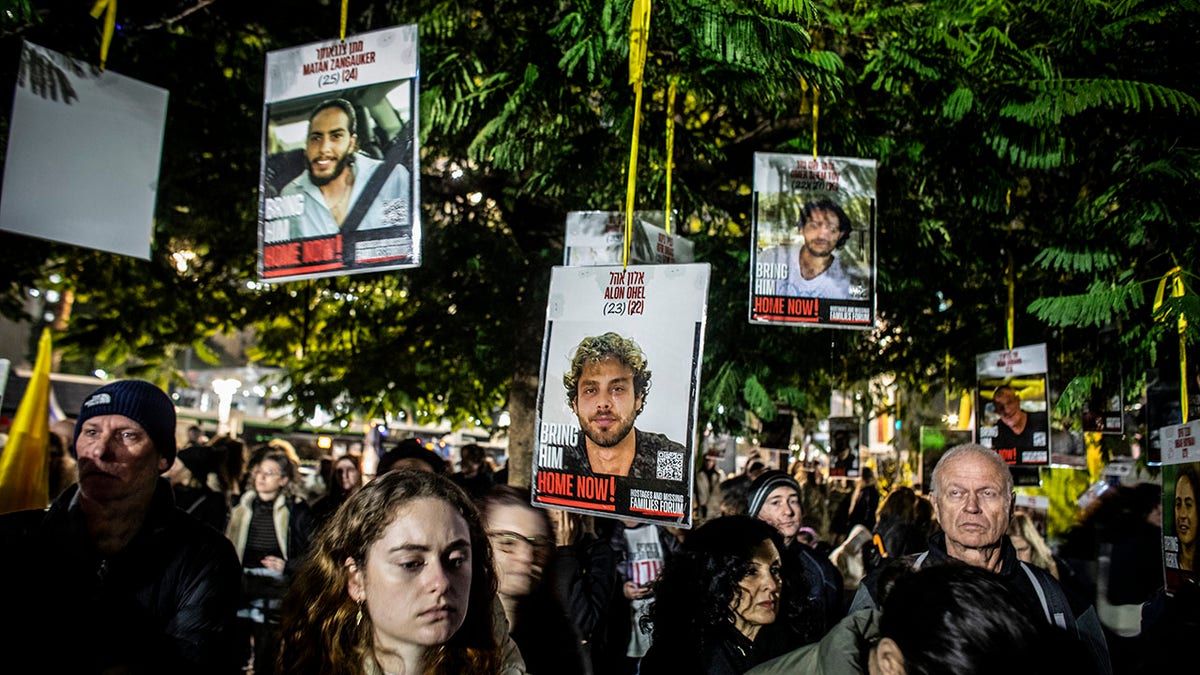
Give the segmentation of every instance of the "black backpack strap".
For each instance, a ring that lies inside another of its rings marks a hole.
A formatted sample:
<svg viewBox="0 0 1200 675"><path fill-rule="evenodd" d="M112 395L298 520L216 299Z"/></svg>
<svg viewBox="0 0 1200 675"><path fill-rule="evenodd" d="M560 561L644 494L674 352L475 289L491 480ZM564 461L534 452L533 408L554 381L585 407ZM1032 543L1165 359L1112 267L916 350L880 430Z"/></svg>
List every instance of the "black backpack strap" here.
<svg viewBox="0 0 1200 675"><path fill-rule="evenodd" d="M1074 622L1074 617L1065 594L1057 584L1043 583L1041 576L1035 572L1032 566L1022 561L1017 561L1021 569L1029 579L1037 596L1047 622L1062 629L1068 629L1069 624Z"/></svg>

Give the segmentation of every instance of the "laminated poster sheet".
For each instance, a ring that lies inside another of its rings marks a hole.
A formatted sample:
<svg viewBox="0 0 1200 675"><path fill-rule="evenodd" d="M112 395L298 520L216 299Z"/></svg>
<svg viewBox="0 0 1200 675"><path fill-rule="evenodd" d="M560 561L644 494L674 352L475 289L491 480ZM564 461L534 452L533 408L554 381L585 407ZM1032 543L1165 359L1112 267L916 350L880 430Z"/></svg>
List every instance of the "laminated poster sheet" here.
<svg viewBox="0 0 1200 675"><path fill-rule="evenodd" d="M767 153L754 154L754 234L751 253L749 320L754 323L868 330L874 325L876 277L876 161L867 159Z"/></svg>
<svg viewBox="0 0 1200 675"><path fill-rule="evenodd" d="M828 419L830 446L830 455L829 474L830 478L856 478L860 476L862 463L862 449L860 441L861 422L855 417L834 417Z"/></svg>
<svg viewBox="0 0 1200 675"><path fill-rule="evenodd" d="M1050 432L1046 344L1040 344L976 355L978 389L975 409L977 442L998 452L1008 465L1016 467L1044 466L1050 463Z"/></svg>
<svg viewBox="0 0 1200 675"><path fill-rule="evenodd" d="M0 229L30 236L143 259L150 257L168 91L71 58L29 42L23 42L8 131L0 215Z"/></svg>
<svg viewBox="0 0 1200 675"><path fill-rule="evenodd" d="M564 252L564 266L618 265L623 263L623 246L626 221L624 212L581 211L567 213ZM669 234L663 226L664 216L663 211L634 211L629 264L673 264L694 262L693 243L676 234Z"/></svg>
<svg viewBox="0 0 1200 675"><path fill-rule="evenodd" d="M588 514L689 528L691 524L696 429L710 267L706 264L632 266L556 267L552 271L543 347L532 473L532 504Z"/></svg>
<svg viewBox="0 0 1200 675"><path fill-rule="evenodd" d="M1200 421L1193 421L1186 424L1169 426L1159 430L1162 452L1163 519L1162 532L1165 585L1167 594L1174 595L1185 584L1196 585L1200 579L1197 573L1197 541L1198 517L1197 491L1200 487Z"/></svg>
<svg viewBox="0 0 1200 675"><path fill-rule="evenodd" d="M416 267L421 262L421 229L419 219L418 104L418 59L417 26L407 25L267 53L259 224L259 277L265 281L281 281Z"/></svg>

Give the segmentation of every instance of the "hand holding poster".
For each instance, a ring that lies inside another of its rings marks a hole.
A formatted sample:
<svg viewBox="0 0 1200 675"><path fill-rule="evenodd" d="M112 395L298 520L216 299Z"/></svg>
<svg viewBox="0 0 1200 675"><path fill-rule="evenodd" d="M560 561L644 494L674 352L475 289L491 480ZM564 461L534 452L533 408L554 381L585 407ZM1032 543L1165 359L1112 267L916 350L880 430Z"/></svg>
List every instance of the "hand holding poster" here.
<svg viewBox="0 0 1200 675"><path fill-rule="evenodd" d="M1197 530L1200 525L1200 506L1197 501L1197 493L1200 488L1200 421L1194 421L1186 424L1166 427L1159 431L1162 449L1163 479L1163 552L1166 591L1173 596L1183 584L1197 584L1200 579L1197 568Z"/></svg>
<svg viewBox="0 0 1200 675"><path fill-rule="evenodd" d="M708 264L613 267L555 267L552 274L543 349L532 482L534 504L598 515L690 527L695 431L709 269Z"/></svg>
<svg viewBox="0 0 1200 675"><path fill-rule="evenodd" d="M996 450L1008 464L1019 466L1038 466L1050 463L1050 437L1046 346L1043 344L977 355L978 398L976 406L976 431L979 444Z"/></svg>
<svg viewBox="0 0 1200 675"><path fill-rule="evenodd" d="M328 41L268 53L264 121L263 164L260 188L260 279L280 281L419 266L420 239L416 134L417 123L417 26L404 26L353 36L344 41Z"/></svg>
<svg viewBox="0 0 1200 675"><path fill-rule="evenodd" d="M750 319L752 323L809 324L826 327L868 329L873 325L875 305L875 217L876 161L848 158L756 153L754 175L755 197L754 243L751 259Z"/></svg>

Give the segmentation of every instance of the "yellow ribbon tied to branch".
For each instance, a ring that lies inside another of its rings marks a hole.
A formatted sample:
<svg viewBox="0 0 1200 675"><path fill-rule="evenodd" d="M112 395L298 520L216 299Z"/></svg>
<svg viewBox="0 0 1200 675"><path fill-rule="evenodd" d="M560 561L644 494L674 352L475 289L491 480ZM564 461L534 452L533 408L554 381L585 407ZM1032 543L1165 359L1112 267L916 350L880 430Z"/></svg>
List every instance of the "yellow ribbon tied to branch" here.
<svg viewBox="0 0 1200 675"><path fill-rule="evenodd" d="M648 48L649 24L651 0L634 0L631 14L629 64L629 82L634 87L635 101L631 148L627 180L627 189L625 213L626 217L623 251L623 267L628 265L632 235L633 214L635 198L638 149L642 99L644 69Z"/></svg>
<svg viewBox="0 0 1200 675"><path fill-rule="evenodd" d="M115 26L115 20L117 4L117 0L97 0L94 5L90 13L93 18L99 19L102 13L105 14L100 50L100 65L101 71L105 69L107 57Z"/></svg>
<svg viewBox="0 0 1200 675"><path fill-rule="evenodd" d="M1158 313L1165 299L1166 289L1169 283L1171 290L1171 297L1181 298L1185 293L1182 270L1181 266L1176 266L1165 274L1158 285L1153 306L1156 320L1166 321L1169 317L1168 312ZM1177 318L1177 325L1179 345L1181 412L1181 422L1185 423L1189 421L1188 412L1188 401L1186 339L1187 319L1184 313L1180 311Z"/></svg>

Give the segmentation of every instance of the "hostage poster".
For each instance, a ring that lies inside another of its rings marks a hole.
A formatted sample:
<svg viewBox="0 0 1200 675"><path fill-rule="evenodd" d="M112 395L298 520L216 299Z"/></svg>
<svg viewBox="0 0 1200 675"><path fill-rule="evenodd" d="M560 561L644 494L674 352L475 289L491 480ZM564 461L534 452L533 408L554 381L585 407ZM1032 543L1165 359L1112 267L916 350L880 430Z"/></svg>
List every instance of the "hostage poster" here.
<svg viewBox="0 0 1200 675"><path fill-rule="evenodd" d="M11 117L8 121L0 215L0 230L148 260L152 250L155 211L168 98L168 91L24 41L16 68Z"/></svg>
<svg viewBox="0 0 1200 675"><path fill-rule="evenodd" d="M572 266L610 265L622 264L626 218L623 212L582 211L567 213L564 247L564 265ZM669 234L663 226L664 211L634 211L629 264L672 264L693 262L693 243L675 234Z"/></svg>
<svg viewBox="0 0 1200 675"><path fill-rule="evenodd" d="M828 420L829 429L830 453L829 478L856 478L861 475L862 455L860 440L861 423L854 417L833 417Z"/></svg>
<svg viewBox="0 0 1200 675"><path fill-rule="evenodd" d="M1048 465L1050 461L1050 435L1046 345L1041 344L979 354L976 358L978 388L976 406L976 426L977 442L998 452L1007 464L1019 467Z"/></svg>
<svg viewBox="0 0 1200 675"><path fill-rule="evenodd" d="M1196 500L1197 490L1200 485L1200 421L1193 421L1186 424L1169 426L1159 430L1162 453L1163 518L1162 529L1165 586L1168 594L1173 595L1185 584L1197 584L1197 530L1200 511Z"/></svg>
<svg viewBox="0 0 1200 675"><path fill-rule="evenodd" d="M867 159L764 153L754 154L754 233L751 255L749 320L753 323L859 329L871 329L875 315L876 161Z"/></svg>
<svg viewBox="0 0 1200 675"><path fill-rule="evenodd" d="M417 26L408 25L267 53L259 224L260 280L282 281L413 267L420 265L419 177L416 140L418 59Z"/></svg>
<svg viewBox="0 0 1200 675"><path fill-rule="evenodd" d="M552 273L543 346L532 479L532 504L603 516L690 528L692 517L691 502L699 387L710 267L706 264L637 266L555 267Z"/></svg>

